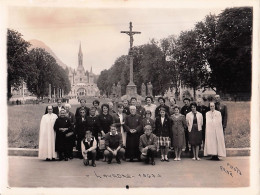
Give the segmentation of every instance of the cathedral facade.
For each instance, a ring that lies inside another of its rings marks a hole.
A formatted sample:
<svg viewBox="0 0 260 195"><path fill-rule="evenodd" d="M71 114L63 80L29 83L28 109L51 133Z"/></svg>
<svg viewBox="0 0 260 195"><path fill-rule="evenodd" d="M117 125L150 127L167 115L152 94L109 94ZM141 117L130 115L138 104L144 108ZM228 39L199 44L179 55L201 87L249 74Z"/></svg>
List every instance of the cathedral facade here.
<svg viewBox="0 0 260 195"><path fill-rule="evenodd" d="M69 94L67 94L71 97L77 98L84 97L90 97L99 96L100 94L99 90L96 83L94 83L94 75L92 71L92 66L90 72L86 71L88 70L85 71L83 64L83 56L81 48L81 44L80 44L78 56L78 66L76 70L74 68L74 70L70 68L69 71L69 78L71 85L71 90Z"/></svg>

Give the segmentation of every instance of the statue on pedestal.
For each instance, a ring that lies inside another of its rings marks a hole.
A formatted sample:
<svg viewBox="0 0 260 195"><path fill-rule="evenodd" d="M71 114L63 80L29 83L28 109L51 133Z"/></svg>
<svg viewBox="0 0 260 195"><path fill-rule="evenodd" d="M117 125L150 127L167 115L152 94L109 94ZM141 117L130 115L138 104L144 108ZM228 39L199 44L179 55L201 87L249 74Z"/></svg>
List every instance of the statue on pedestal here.
<svg viewBox="0 0 260 195"><path fill-rule="evenodd" d="M147 95L149 96L153 96L153 92L151 91L153 91L153 87L150 81L147 85L147 89L148 91Z"/></svg>
<svg viewBox="0 0 260 195"><path fill-rule="evenodd" d="M142 97L146 97L146 87L144 83L142 83L141 90L141 95Z"/></svg>
<svg viewBox="0 0 260 195"><path fill-rule="evenodd" d="M116 95L117 93L117 89L115 85L115 82L112 87L112 95Z"/></svg>
<svg viewBox="0 0 260 195"><path fill-rule="evenodd" d="M122 95L121 94L121 85L120 80L117 84L117 95L120 99Z"/></svg>

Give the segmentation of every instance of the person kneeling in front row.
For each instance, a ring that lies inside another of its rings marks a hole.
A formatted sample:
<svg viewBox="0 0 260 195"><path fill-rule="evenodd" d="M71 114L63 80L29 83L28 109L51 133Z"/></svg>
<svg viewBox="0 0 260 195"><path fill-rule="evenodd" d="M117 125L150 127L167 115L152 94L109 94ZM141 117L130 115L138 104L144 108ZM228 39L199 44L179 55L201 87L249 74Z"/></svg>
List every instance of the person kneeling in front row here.
<svg viewBox="0 0 260 195"><path fill-rule="evenodd" d="M120 158L121 158L124 156L125 152L126 151L122 148L123 146L122 136L121 133L117 132L117 129L116 124L112 124L110 127L110 132L108 132L105 136L105 145L106 149L104 152L104 154L108 160L107 163L110 164L111 164L112 158L115 157L118 164L121 164Z"/></svg>
<svg viewBox="0 0 260 195"><path fill-rule="evenodd" d="M154 165L155 165L154 157L156 154L157 148L157 144L158 140L157 136L152 133L152 128L150 125L146 125L144 128L144 133L140 138L139 147L141 154L141 159L145 161L148 165L151 158L151 164Z"/></svg>
<svg viewBox="0 0 260 195"><path fill-rule="evenodd" d="M92 166L95 167L96 167L95 161L96 157L96 153L97 143L95 137L93 136L91 131L87 130L85 134L85 138L81 141L81 152L82 150L83 162L85 166L89 165L89 160L92 160Z"/></svg>

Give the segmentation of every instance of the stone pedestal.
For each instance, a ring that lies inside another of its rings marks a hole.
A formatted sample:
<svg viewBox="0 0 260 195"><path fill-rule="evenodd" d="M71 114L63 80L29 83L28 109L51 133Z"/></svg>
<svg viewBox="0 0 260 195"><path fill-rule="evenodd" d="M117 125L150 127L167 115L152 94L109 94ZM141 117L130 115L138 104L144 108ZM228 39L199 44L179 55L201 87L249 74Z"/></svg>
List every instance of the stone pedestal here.
<svg viewBox="0 0 260 195"><path fill-rule="evenodd" d="M137 93L137 88L135 84L133 83L131 84L129 83L126 88L126 95L133 96L135 96Z"/></svg>

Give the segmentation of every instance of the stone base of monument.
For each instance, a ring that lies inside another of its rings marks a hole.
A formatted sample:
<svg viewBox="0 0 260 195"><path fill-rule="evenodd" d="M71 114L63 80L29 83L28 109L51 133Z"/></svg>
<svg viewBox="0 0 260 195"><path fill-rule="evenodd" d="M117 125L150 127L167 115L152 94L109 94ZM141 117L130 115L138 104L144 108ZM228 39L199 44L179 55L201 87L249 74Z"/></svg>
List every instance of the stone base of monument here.
<svg viewBox="0 0 260 195"><path fill-rule="evenodd" d="M130 97L135 97L140 100L143 101L144 99L145 98L137 94L137 88L135 84L133 83L129 83L126 88L126 95L122 96L121 99L121 100L125 100L125 99L129 100L132 98Z"/></svg>

